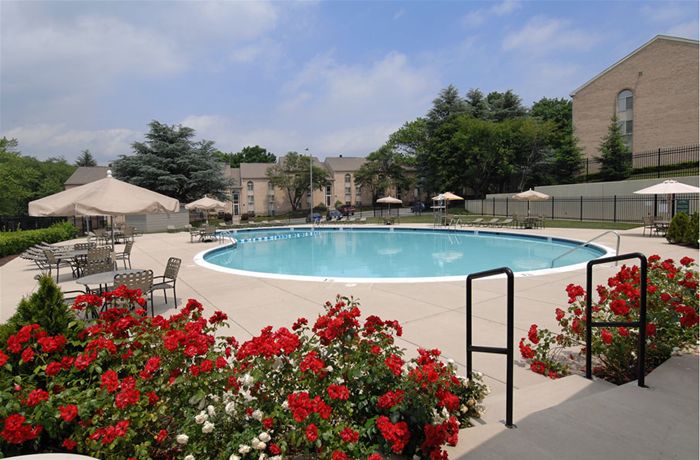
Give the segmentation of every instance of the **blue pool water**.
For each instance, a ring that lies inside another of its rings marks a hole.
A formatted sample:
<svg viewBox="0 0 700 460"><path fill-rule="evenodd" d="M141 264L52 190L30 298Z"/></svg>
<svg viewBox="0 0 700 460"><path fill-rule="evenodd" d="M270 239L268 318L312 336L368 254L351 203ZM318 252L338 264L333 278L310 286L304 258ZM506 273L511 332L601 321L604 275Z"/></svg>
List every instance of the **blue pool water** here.
<svg viewBox="0 0 700 460"><path fill-rule="evenodd" d="M552 260L576 246L578 242L561 239L502 233L398 228L326 228L313 230L306 228L286 228L280 229L242 230L228 233L239 242L236 247L220 247L205 253L203 259L206 265L259 274L284 275L330 279L415 278L464 277L468 274L508 265L515 272L526 272L550 268ZM595 246L588 246L579 249L558 260L554 267L574 265L605 255L605 249Z"/></svg>

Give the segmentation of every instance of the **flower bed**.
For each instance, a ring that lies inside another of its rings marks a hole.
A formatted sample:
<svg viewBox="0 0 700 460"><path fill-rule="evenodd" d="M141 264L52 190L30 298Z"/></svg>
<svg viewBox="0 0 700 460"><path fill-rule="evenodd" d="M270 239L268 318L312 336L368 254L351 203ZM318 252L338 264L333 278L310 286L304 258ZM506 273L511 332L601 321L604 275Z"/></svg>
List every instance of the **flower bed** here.
<svg viewBox="0 0 700 460"><path fill-rule="evenodd" d="M674 353L696 349L698 342L698 273L693 258L683 257L678 266L670 259L662 261L655 255L648 258L646 371L650 371L670 357ZM571 284L567 288L569 307L565 310L558 308L554 311L561 331L557 334L533 324L529 330L527 338L522 338L519 345L521 356L529 363L532 371L554 378L567 374L573 364L580 358L575 355L575 347L580 347L580 354L585 355L585 306L586 294L583 287ZM593 330L592 352L596 365L593 369L594 374L618 384L637 379L638 328L618 327L614 328L598 328ZM638 266L623 266L615 276L609 278L607 286L600 285L596 288L598 300L592 302L593 322L626 322L638 320L640 304L640 271Z"/></svg>
<svg viewBox="0 0 700 460"><path fill-rule="evenodd" d="M193 299L177 314L169 318L145 316L140 293L121 289L107 296L114 307L103 312L95 322L73 321L61 334L49 335L37 324L26 324L0 346L0 449L6 454L73 451L101 458L255 458L309 455L337 460L350 457L376 459L393 454L445 458L444 444L455 445L460 427L469 426L471 417L478 417L487 388L478 377L469 381L456 376L454 365L441 361L439 350L418 350L418 358L407 360L393 341L402 333L399 323L370 316L361 322L359 306L353 299L340 297L325 304L326 312L311 323L301 317L290 329L265 327L258 336L240 345L233 337L216 337L216 332L228 319L221 311L205 319L202 305ZM100 308L105 299L86 295L75 302L78 309Z"/></svg>

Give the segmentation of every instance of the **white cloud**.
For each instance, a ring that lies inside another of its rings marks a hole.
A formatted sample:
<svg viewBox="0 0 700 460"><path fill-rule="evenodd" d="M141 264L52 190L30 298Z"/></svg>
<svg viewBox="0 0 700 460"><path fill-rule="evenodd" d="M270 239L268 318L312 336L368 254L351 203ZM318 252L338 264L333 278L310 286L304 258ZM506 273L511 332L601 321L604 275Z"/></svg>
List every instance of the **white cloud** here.
<svg viewBox="0 0 700 460"><path fill-rule="evenodd" d="M466 14L462 19L462 23L466 26L472 28L478 27L487 21L490 17L498 17L510 14L521 7L521 2L516 0L504 0L494 4L488 8L482 8L473 10Z"/></svg>
<svg viewBox="0 0 700 460"><path fill-rule="evenodd" d="M533 17L520 29L509 33L504 37L501 48L505 51L521 50L533 54L545 54L554 50L564 49L577 51L590 49L597 41L591 33L576 29L572 26L571 21L554 18Z"/></svg>
<svg viewBox="0 0 700 460"><path fill-rule="evenodd" d="M80 130L67 128L65 124L36 124L34 125L20 126L4 132L1 135L11 138L16 138L19 142L19 150L24 154L41 157L56 156L65 156L69 161L78 156L79 152L88 148L100 165L105 165L114 160L123 154L131 154L131 143L143 139L143 133L128 129L120 128L96 130Z"/></svg>
<svg viewBox="0 0 700 460"><path fill-rule="evenodd" d="M653 5L644 5L640 10L642 14L653 22L673 22L683 20L687 15L685 11L677 4L673 2L662 2L664 3Z"/></svg>

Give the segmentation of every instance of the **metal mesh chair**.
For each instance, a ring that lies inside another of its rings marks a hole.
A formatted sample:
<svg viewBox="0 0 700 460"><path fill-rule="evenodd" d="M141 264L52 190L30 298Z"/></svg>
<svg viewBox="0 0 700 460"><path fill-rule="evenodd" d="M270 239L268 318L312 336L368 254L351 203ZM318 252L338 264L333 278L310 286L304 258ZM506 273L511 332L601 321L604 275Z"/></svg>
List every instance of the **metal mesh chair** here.
<svg viewBox="0 0 700 460"><path fill-rule="evenodd" d="M61 266L67 266L73 268L72 263L68 260L59 258L49 249L44 249L43 252L46 259L46 265L48 269L48 275L51 276L54 265L56 269L56 282L60 281L59 280L59 272Z"/></svg>
<svg viewBox="0 0 700 460"><path fill-rule="evenodd" d="M126 286L126 288L131 290L140 289L143 297L145 297L150 293L150 298L152 314L154 310L153 303L152 287L153 285L153 270L145 270L134 273L120 274L115 275L114 280L114 289L122 285Z"/></svg>
<svg viewBox="0 0 700 460"><path fill-rule="evenodd" d="M126 269L128 260L129 268L131 268L130 254L133 247L134 241L127 241L124 248L123 252L115 254L115 266L119 260L123 261L124 267Z"/></svg>
<svg viewBox="0 0 700 460"><path fill-rule="evenodd" d="M166 304L167 304L167 289L173 289L174 304L177 308L176 286L176 282L181 264L181 259L173 257L168 259L164 275L158 276L154 278L154 283L151 288L151 292L157 290L163 290Z"/></svg>

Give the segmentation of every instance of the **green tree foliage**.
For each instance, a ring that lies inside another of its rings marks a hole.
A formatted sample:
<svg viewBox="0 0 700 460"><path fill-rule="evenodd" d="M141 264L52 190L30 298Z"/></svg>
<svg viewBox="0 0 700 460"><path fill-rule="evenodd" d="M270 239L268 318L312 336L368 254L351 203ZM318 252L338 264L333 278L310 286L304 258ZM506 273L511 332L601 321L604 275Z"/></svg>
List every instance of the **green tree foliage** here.
<svg viewBox="0 0 700 460"><path fill-rule="evenodd" d="M309 189L310 175L310 160L308 156L301 155L297 152L289 152L286 156L282 157L279 162L271 166L267 171L267 177L274 186L285 190L291 206L294 211L301 208L303 198ZM322 189L331 183L328 174L325 168L313 164L313 189Z"/></svg>
<svg viewBox="0 0 700 460"><path fill-rule="evenodd" d="M113 165L115 176L128 182L177 199L184 203L193 201L207 195L212 195L224 200L226 190L231 184L224 176L223 170L215 155L212 141L194 141L195 131L191 128L178 125L169 126L154 120L149 124L150 130L146 135L146 142L136 142L131 145L135 154L130 156L122 155Z"/></svg>
<svg viewBox="0 0 700 460"><path fill-rule="evenodd" d="M581 172L583 164L582 153L577 140L573 133L572 112L572 101L563 98L557 99L543 98L533 104L529 115L539 120L553 123L554 131L550 139L550 144L553 150L553 154L548 172L553 183L572 183Z"/></svg>
<svg viewBox="0 0 700 460"><path fill-rule="evenodd" d="M85 148L81 153L75 163L75 166L82 167L93 167L98 165L96 161L89 150Z"/></svg>
<svg viewBox="0 0 700 460"><path fill-rule="evenodd" d="M486 98L486 102L488 107L488 119L496 121L502 121L508 119L523 117L527 114L527 110L522 104L521 98L511 90L508 90L504 93L495 91L488 94Z"/></svg>
<svg viewBox="0 0 700 460"><path fill-rule="evenodd" d="M0 214L9 215L27 215L29 202L58 192L63 190L65 182L75 170L75 167L69 164L62 158L52 158L42 161L30 156L23 155L17 150L18 144L17 140L3 137L0 141L0 190Z"/></svg>
<svg viewBox="0 0 700 460"><path fill-rule="evenodd" d="M216 154L218 158L227 163L233 168L239 168L241 163L276 163L276 155L257 145L254 146L245 146L240 152L230 153L217 152Z"/></svg>
<svg viewBox="0 0 700 460"><path fill-rule="evenodd" d="M484 119L488 119L489 115L489 106L483 93L478 89L470 89L466 96L467 113L475 118Z"/></svg>
<svg viewBox="0 0 700 460"><path fill-rule="evenodd" d="M464 100L460 97L458 89L450 84L447 88L441 90L437 98L433 100L433 105L427 115L430 130L454 116L467 112L467 106Z"/></svg>
<svg viewBox="0 0 700 460"><path fill-rule="evenodd" d="M666 237L670 243L688 245L698 248L699 231L698 224L698 213L695 213L690 217L683 212L679 212L672 219L667 232Z"/></svg>
<svg viewBox="0 0 700 460"><path fill-rule="evenodd" d="M632 153L624 142L618 121L616 116L613 116L609 125L607 134L601 141L599 149L601 155L599 159L601 163L601 168L600 172L601 176L604 180L620 180L625 179L631 175L632 169Z"/></svg>
<svg viewBox="0 0 700 460"><path fill-rule="evenodd" d="M355 181L371 191L374 201L391 188L399 190L405 190L409 188L411 184L411 178L407 171L408 160L406 156L394 150L390 144L386 144L378 150L369 154L366 161L355 174Z"/></svg>

